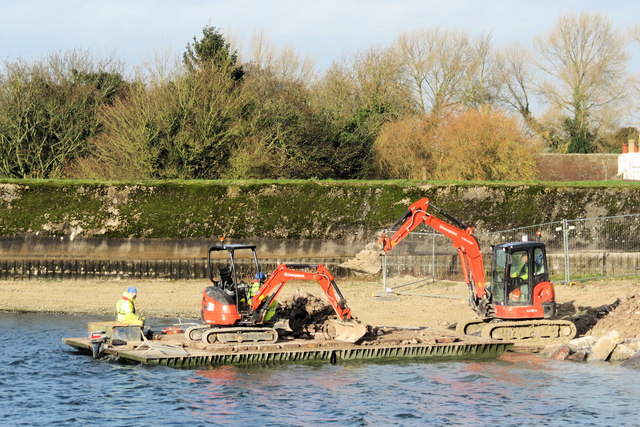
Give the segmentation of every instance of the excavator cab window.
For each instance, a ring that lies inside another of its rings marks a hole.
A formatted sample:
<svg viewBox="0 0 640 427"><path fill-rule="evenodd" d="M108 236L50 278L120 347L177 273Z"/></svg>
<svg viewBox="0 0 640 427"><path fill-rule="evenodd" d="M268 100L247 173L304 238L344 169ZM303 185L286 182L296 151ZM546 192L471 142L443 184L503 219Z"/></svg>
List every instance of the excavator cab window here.
<svg viewBox="0 0 640 427"><path fill-rule="evenodd" d="M226 288L230 287L233 283L232 275L231 274L231 270L227 267L222 267L218 269L219 273L219 280L221 287Z"/></svg>
<svg viewBox="0 0 640 427"><path fill-rule="evenodd" d="M534 263L534 276L539 276L543 275L547 273L547 269L545 255L543 248L534 248L534 258L533 256Z"/></svg>
<svg viewBox="0 0 640 427"><path fill-rule="evenodd" d="M548 268L544 246L537 243L511 243L494 247L493 254L491 276L491 289L493 302L499 305L518 306L532 306L536 287L539 283L548 281Z"/></svg>
<svg viewBox="0 0 640 427"><path fill-rule="evenodd" d="M528 249L515 250L511 255L511 264L509 268L509 275L507 281L507 297L509 305L530 305L530 293L531 262Z"/></svg>
<svg viewBox="0 0 640 427"><path fill-rule="evenodd" d="M494 251L494 261L492 265L491 288L492 294L495 302L502 303L505 297L504 284L505 271L507 263L508 253L503 249L498 249Z"/></svg>

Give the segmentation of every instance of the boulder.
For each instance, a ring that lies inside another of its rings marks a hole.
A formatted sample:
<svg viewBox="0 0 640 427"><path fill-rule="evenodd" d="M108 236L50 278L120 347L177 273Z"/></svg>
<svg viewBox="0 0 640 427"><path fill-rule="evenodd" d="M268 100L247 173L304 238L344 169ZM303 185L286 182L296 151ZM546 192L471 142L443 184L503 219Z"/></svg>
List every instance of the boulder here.
<svg viewBox="0 0 640 427"><path fill-rule="evenodd" d="M596 341L587 357L587 361L606 361L609 357L612 352L621 340L619 332L615 331L611 331Z"/></svg>
<svg viewBox="0 0 640 427"><path fill-rule="evenodd" d="M623 343L619 343L615 348L611 354L609 358L610 361L624 361L632 357L637 351L633 349L629 346Z"/></svg>
<svg viewBox="0 0 640 427"><path fill-rule="evenodd" d="M624 340L622 344L623 344L630 348L635 352L640 351L640 338L635 337L637 338L632 338Z"/></svg>
<svg viewBox="0 0 640 427"><path fill-rule="evenodd" d="M554 360L564 360L569 356L570 352L570 351L569 347L565 345L566 346L563 346L554 353L552 354L550 358Z"/></svg>
<svg viewBox="0 0 640 427"><path fill-rule="evenodd" d="M597 341L597 338L593 336L585 336L583 337L577 338L570 341L567 344L572 353L584 352L588 352L594 345Z"/></svg>
<svg viewBox="0 0 640 427"><path fill-rule="evenodd" d="M563 347L564 347L564 344L550 344L540 351L539 355L546 358L550 358Z"/></svg>
<svg viewBox="0 0 640 427"><path fill-rule="evenodd" d="M640 368L640 351L638 351L632 356L621 364L621 366L630 367L636 367Z"/></svg>
<svg viewBox="0 0 640 427"><path fill-rule="evenodd" d="M577 361L585 361L587 357L588 352L586 351L580 351L569 355L566 359L566 360Z"/></svg>

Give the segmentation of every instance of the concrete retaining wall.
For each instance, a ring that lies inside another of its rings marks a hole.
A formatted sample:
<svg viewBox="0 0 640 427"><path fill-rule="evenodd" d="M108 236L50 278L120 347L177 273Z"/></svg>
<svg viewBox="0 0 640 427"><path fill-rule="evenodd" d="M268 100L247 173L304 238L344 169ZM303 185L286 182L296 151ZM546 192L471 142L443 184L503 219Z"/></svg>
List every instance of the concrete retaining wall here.
<svg viewBox="0 0 640 427"><path fill-rule="evenodd" d="M324 182L306 181L281 184L263 181L241 183L229 182L174 182L143 185L121 183L102 185L77 182L30 181L0 184L0 258L5 262L4 277L147 277L192 278L204 275L198 263L204 260L209 246L218 243L217 235L226 235L228 243L256 244L259 257L266 260L321 263L327 266L336 265L334 274L339 274L336 260L352 258L369 243L377 240L379 232L394 222L412 201L428 196L433 204L479 231L502 230L572 218L589 218L636 213L640 211L640 186L627 183L600 185L570 185L535 183L519 184L488 183L484 185L419 182ZM581 275L600 270L613 274L634 269L637 262L634 254L619 258L606 254L589 254L584 262L571 261L571 271ZM457 258L442 259L443 271L459 280ZM428 261L395 268L418 269ZM562 164L549 169L577 168L575 164ZM557 161L571 161L570 157L564 156ZM100 261L96 267L88 261Z"/></svg>
<svg viewBox="0 0 640 427"><path fill-rule="evenodd" d="M163 259L109 260L91 259L0 259L0 280L70 279L75 280L98 279L169 279L174 280L207 279L206 258L169 260ZM598 253L590 252L573 254L569 257L571 278L586 277L640 275L640 253ZM458 255L436 255L435 259L430 256L393 256L388 259L388 277L407 275L417 277L434 277L439 280L448 280L459 281L463 280ZM297 263L322 264L328 268L335 277L348 277L356 275L353 271L338 266L350 258L342 257L294 257L292 258L259 258L264 271L271 272L281 263ZM555 277L564 277L564 256L560 254L548 254L550 273ZM240 270L244 266L251 272L252 260L238 260ZM485 268L490 269L490 259L485 255ZM435 264L435 274L432 272Z"/></svg>
<svg viewBox="0 0 640 427"><path fill-rule="evenodd" d="M150 239L146 238L118 239L76 237L71 239L69 236L49 237L25 235L21 236L0 237L0 259L47 258L91 259L184 260L205 258L209 246L221 243L216 239L189 238L185 239ZM337 239L333 240L309 239L245 238L247 239L227 239L224 243L236 243L253 244L257 246L258 255L271 258L320 257L318 258L351 256L361 250L368 242L363 239Z"/></svg>

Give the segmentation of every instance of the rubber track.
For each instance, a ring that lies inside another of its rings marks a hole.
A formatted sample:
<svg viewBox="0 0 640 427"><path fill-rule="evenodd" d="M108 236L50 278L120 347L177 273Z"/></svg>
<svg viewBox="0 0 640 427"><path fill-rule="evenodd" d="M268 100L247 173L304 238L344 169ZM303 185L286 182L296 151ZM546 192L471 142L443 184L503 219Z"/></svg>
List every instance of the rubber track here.
<svg viewBox="0 0 640 427"><path fill-rule="evenodd" d="M202 338L203 342L211 344L216 343L225 343L223 344L234 343L252 342L257 343L275 343L278 338L278 334L275 329L267 327L234 327L230 328L212 328L210 331L204 332Z"/></svg>
<svg viewBox="0 0 640 427"><path fill-rule="evenodd" d="M524 342L528 340L543 343L567 342L576 336L577 332L575 325L571 322L562 320L532 320L530 321L509 321L490 323L483 327L481 332L481 336L486 339L494 339L507 341Z"/></svg>
<svg viewBox="0 0 640 427"><path fill-rule="evenodd" d="M269 343L273 343L277 341L278 335L275 329L267 327L228 327L224 328L211 325L189 327L185 332L185 336L189 341L196 342L203 342L210 344L218 342L227 343L256 342Z"/></svg>

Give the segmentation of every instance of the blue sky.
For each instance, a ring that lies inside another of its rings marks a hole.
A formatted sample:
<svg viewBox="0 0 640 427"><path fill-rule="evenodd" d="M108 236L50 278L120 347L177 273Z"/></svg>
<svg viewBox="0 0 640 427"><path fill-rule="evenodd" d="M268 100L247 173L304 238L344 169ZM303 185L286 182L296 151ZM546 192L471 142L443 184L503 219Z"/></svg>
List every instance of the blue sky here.
<svg viewBox="0 0 640 427"><path fill-rule="evenodd" d="M14 60L19 57L28 61L40 58L57 50L90 49L97 57L114 53L131 68L151 60L155 52L172 51L180 55L194 36L200 36L203 26L211 25L247 43L252 33L263 29L279 49L290 44L299 54L314 57L320 70L347 53L373 45L391 43L401 31L436 26L464 29L473 35L492 31L495 46L518 39L528 46L536 34L547 32L560 14L583 11L600 12L610 18L616 28L624 29L640 21L640 1L555 0L447 0L324 0L318 1L290 0L270 1L248 0L127 0L42 1L28 0L0 0L0 60Z"/></svg>

